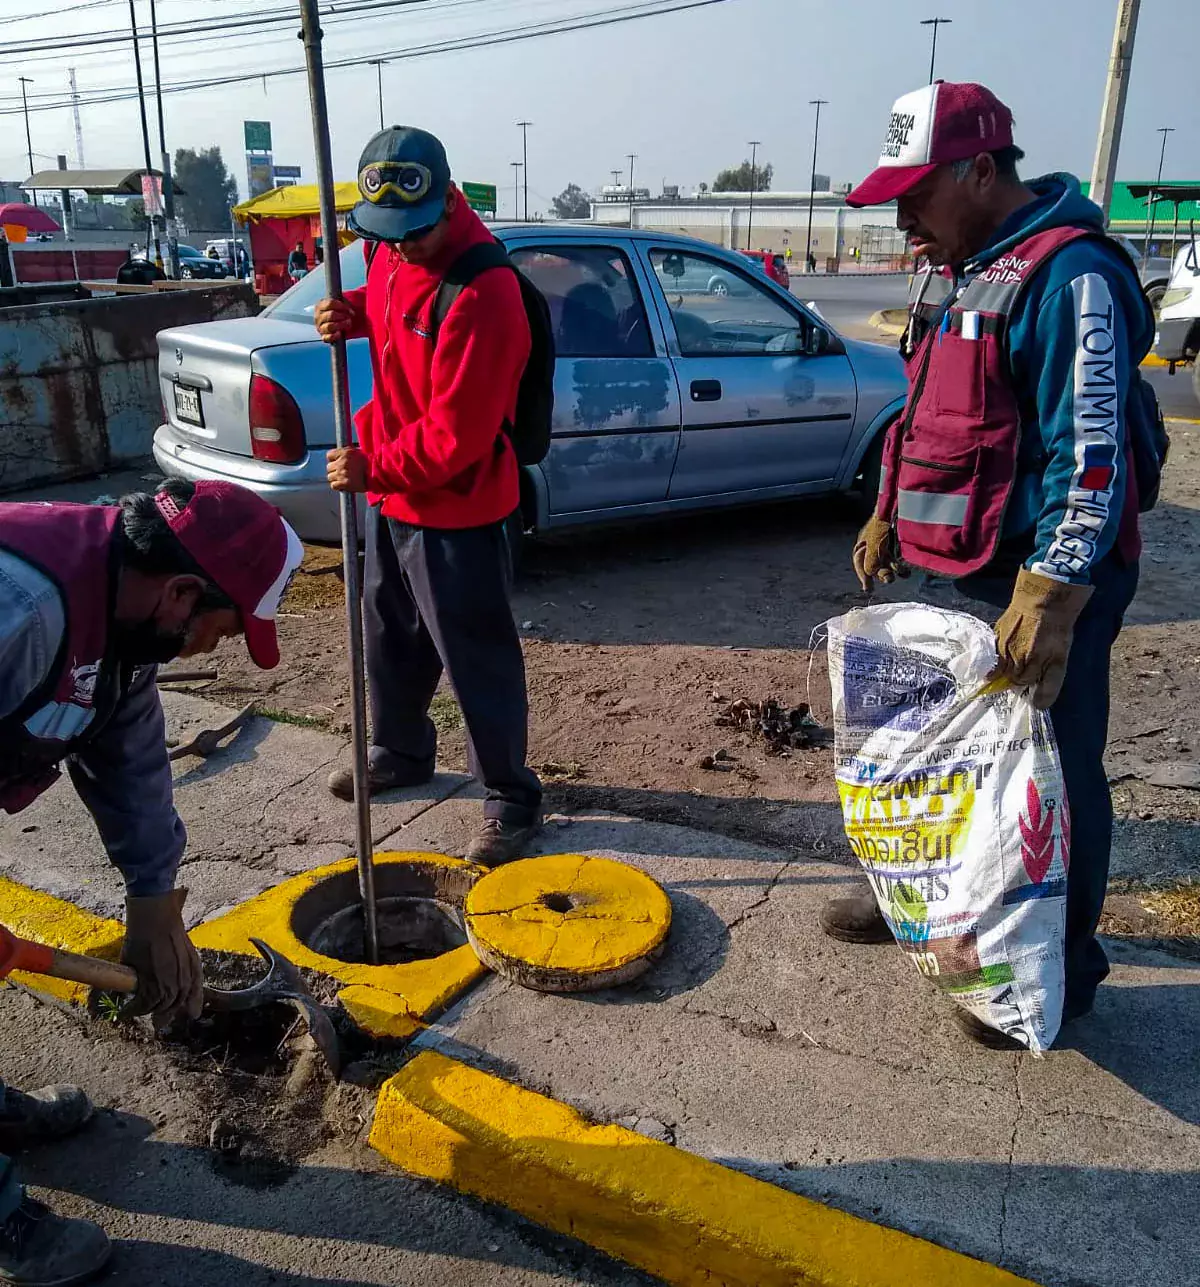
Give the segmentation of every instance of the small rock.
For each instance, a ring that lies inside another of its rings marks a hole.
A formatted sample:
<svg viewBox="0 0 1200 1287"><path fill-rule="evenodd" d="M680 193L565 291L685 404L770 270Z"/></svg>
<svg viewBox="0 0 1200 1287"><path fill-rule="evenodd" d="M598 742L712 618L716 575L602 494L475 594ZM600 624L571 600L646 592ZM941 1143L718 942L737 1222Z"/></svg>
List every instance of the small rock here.
<svg viewBox="0 0 1200 1287"><path fill-rule="evenodd" d="M485 1243L486 1249L489 1253L497 1253L500 1249L500 1244L493 1242Z"/></svg>
<svg viewBox="0 0 1200 1287"><path fill-rule="evenodd" d="M528 620L521 623L521 630L532 630L535 624L532 620Z"/></svg>
<svg viewBox="0 0 1200 1287"><path fill-rule="evenodd" d="M716 761L729 761L733 758L726 748L720 748L714 752L713 759Z"/></svg>

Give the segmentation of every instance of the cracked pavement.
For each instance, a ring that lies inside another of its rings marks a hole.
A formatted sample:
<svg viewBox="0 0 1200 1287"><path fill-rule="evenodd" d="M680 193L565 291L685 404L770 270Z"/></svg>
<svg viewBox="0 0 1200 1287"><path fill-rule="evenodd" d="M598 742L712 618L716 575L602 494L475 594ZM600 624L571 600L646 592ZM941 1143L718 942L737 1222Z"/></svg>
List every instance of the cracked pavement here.
<svg viewBox="0 0 1200 1287"><path fill-rule="evenodd" d="M536 993L493 979L477 987L417 1041L576 1106L594 1120L620 1122L783 1187L999 1264L1050 1287L1124 1287L1131 1281L1200 1287L1200 1265L1191 1247L1200 1206L1200 1088L1194 1042L1200 1023L1200 964L1122 942L1109 944L1114 970L1093 1015L1070 1027L1046 1059L987 1051L967 1043L949 1021L949 1006L893 947L854 947L825 938L815 919L823 899L855 889L850 867L691 829L596 811L549 818L534 849L609 857L643 869L668 889L674 922L664 957L631 986L570 997ZM353 809L329 796L323 780L345 746L327 733L255 719L217 756L175 765L179 807L191 834L184 875L192 920L205 918L298 871L344 856L353 848ZM0 870L108 916L120 912L120 880L104 860L89 819L67 784L60 783L20 816L0 819ZM376 847L461 853L480 816L481 791L462 777L446 773L422 790L392 793L372 808ZM228 711L189 694L164 694L172 737L182 738L227 719Z"/></svg>

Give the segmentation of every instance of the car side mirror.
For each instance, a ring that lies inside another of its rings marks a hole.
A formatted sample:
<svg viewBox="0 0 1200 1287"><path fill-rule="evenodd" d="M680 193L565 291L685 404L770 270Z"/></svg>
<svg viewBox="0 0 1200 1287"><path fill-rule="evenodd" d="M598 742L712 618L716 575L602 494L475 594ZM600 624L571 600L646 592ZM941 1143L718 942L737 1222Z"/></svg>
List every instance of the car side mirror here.
<svg viewBox="0 0 1200 1287"><path fill-rule="evenodd" d="M667 254L662 261L662 271L664 275L678 279L684 275L685 269L682 256L675 254Z"/></svg>
<svg viewBox="0 0 1200 1287"><path fill-rule="evenodd" d="M803 338L803 350L806 356L813 357L819 357L829 352L832 346L830 334L822 327L813 325L809 327Z"/></svg>

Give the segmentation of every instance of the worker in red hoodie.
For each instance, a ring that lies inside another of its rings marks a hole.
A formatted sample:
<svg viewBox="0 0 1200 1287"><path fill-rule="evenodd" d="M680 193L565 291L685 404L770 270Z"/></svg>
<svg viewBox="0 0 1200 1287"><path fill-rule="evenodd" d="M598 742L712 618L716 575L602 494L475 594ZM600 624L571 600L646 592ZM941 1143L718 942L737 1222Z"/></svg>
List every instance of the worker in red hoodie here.
<svg viewBox="0 0 1200 1287"><path fill-rule="evenodd" d="M483 824L465 856L489 866L516 858L540 822L541 784L526 764L528 706L522 653L509 602L513 565L504 527L519 504L518 464L504 426L515 417L519 383L531 350L531 334L517 278L506 266L486 269L463 286L440 323L433 316L438 287L469 249L494 240L452 182L443 145L423 129L394 126L370 140L359 161L360 200L347 223L366 242L367 284L316 306L315 323L323 339L369 337L374 381L373 398L355 415L358 445L328 454L327 476L334 490L367 494L368 506L363 610L372 725L369 770L370 793L428 782L435 770L436 732L428 710L444 669L464 714L471 770L487 789ZM330 790L340 798L353 799L352 773L340 768L330 777Z"/></svg>

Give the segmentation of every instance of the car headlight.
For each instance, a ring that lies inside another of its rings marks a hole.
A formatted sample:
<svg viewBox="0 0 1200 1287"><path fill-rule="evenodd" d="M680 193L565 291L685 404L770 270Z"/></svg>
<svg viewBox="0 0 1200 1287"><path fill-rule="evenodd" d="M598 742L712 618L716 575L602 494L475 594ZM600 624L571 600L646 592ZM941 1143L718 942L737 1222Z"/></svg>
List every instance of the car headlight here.
<svg viewBox="0 0 1200 1287"><path fill-rule="evenodd" d="M1192 294L1192 288L1186 287L1180 287L1167 289L1161 298L1160 308L1167 308L1183 302Z"/></svg>

